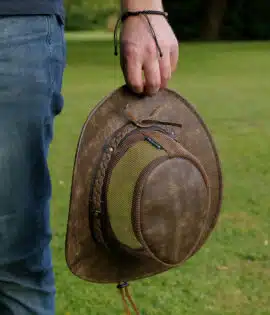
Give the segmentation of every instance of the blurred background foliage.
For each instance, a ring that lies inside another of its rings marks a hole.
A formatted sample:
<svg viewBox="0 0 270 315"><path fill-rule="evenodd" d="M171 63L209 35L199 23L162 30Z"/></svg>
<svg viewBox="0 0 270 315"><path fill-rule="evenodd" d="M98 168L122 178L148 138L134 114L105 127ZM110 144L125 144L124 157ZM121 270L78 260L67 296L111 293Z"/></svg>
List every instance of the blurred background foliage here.
<svg viewBox="0 0 270 315"><path fill-rule="evenodd" d="M169 14L169 20L179 39L190 40L216 40L220 39L227 40L263 40L270 39L270 0L163 0L165 9ZM66 16L66 30L70 31L89 30L104 30L113 31L119 12L119 6L120 0L65 0Z"/></svg>
<svg viewBox="0 0 270 315"><path fill-rule="evenodd" d="M110 28L108 24L112 24L112 27L114 27L115 20L117 19L119 12L119 6L120 0L64 0L66 13L66 30L71 31L87 30L106 29Z"/></svg>

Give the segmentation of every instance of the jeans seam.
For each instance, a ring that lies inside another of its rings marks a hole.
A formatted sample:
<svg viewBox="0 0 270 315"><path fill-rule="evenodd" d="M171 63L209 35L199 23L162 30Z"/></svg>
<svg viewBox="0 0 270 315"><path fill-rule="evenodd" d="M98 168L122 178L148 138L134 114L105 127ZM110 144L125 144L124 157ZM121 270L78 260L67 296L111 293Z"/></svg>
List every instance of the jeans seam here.
<svg viewBox="0 0 270 315"><path fill-rule="evenodd" d="M64 66L65 68L66 62L66 55L65 46L66 44L64 34L63 35L63 36L61 36L61 40L62 51L62 55ZM62 35L62 32L64 32L65 28L64 24L59 21L59 17L58 19L56 15L55 18L57 19L57 23L59 27L61 30L61 35Z"/></svg>
<svg viewBox="0 0 270 315"><path fill-rule="evenodd" d="M53 57L53 53L52 36L52 16L50 15L48 16L46 16L47 26L47 32L46 43L48 47L49 55L48 74L50 82L49 81L50 89L51 101L52 102L54 91L54 86L53 71L51 61ZM46 125L50 125L51 124L51 120L50 116L47 116L44 121L45 126ZM51 105L51 103L50 102L50 107Z"/></svg>
<svg viewBox="0 0 270 315"><path fill-rule="evenodd" d="M51 16L48 16L46 17L47 21L47 37L46 41L48 46L49 56L49 57L51 61L53 56L52 45L52 29ZM51 62L49 62L49 67L48 67L50 82L51 89L51 93L53 93L53 78Z"/></svg>

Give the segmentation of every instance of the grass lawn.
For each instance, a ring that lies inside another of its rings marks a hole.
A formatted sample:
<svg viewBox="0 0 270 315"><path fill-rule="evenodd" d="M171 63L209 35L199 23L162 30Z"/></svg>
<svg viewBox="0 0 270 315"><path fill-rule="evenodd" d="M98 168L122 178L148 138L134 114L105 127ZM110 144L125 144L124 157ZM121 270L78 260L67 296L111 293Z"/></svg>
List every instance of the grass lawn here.
<svg viewBox="0 0 270 315"><path fill-rule="evenodd" d="M182 267L155 277L132 283L132 292L142 314L177 315L195 314L210 315L270 315L270 309L270 159L270 60L269 55L270 43L223 43L215 44L183 43L181 47L179 67L168 87L178 91L196 105L213 134L222 160L225 184L223 210L217 228L203 248ZM124 314L119 294L113 285L100 285L83 282L72 275L67 268L64 256L64 247L73 159L81 127L89 112L100 99L123 82L118 60L113 54L113 43L109 40L74 41L71 36L68 40L68 62L64 79L65 108L55 123L55 138L51 147L50 162L54 190L52 204L53 250L57 287L57 315L117 315Z"/></svg>

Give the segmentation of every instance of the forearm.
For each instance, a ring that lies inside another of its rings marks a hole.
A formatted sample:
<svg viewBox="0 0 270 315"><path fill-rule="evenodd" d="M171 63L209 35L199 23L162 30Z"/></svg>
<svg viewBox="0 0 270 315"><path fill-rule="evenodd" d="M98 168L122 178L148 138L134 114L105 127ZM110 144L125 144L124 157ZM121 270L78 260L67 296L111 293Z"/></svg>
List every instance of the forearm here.
<svg viewBox="0 0 270 315"><path fill-rule="evenodd" d="M121 2L121 10L123 11L127 11L127 10L131 11L150 10L163 10L162 0L120 0Z"/></svg>

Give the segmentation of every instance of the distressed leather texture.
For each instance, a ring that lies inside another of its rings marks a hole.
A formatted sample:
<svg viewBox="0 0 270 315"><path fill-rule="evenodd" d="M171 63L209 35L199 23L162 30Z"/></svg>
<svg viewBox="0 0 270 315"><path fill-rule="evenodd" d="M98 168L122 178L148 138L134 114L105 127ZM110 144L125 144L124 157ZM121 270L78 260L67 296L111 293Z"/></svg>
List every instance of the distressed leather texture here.
<svg viewBox="0 0 270 315"><path fill-rule="evenodd" d="M215 227L221 209L222 193L222 175L218 154L210 132L195 108L176 92L168 89L162 90L152 97L134 95L124 85L101 101L90 113L84 125L79 140L74 165L66 239L66 261L73 274L85 280L100 283L114 283L139 279L151 276L181 265L201 248ZM117 238L107 210L101 213L102 218L101 223L93 214L96 210L93 205L100 205L101 211L106 195L104 197L104 184L111 160L124 137L134 130L141 130L152 139L161 144L168 156L151 168L146 174L142 174L138 179L133 198L133 205L129 210L134 234L141 246L138 250L130 249L122 240L121 245ZM170 131L170 135L161 134L160 131L146 130L145 126L164 126L165 130ZM102 234L105 227L105 241ZM136 196L140 191L140 197Z"/></svg>
<svg viewBox="0 0 270 315"><path fill-rule="evenodd" d="M187 259L196 246L200 238L204 225L206 214L208 210L208 198L207 189L202 176L198 169L186 159L174 158L165 161L158 165L145 180L143 186L143 194L140 203L140 235L141 241L152 255L154 259L158 259L162 263L172 265L178 264Z"/></svg>

